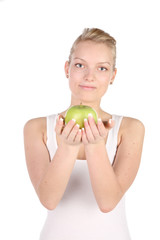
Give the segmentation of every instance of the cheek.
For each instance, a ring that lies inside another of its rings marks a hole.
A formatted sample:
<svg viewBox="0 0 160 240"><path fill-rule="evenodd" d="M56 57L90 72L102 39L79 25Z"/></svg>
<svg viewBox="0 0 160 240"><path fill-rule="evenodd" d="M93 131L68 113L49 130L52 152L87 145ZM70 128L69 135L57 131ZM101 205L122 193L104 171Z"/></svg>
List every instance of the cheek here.
<svg viewBox="0 0 160 240"><path fill-rule="evenodd" d="M102 75L100 79L99 77L99 86L101 90L101 93L104 94L108 88L110 81L110 75L105 76L107 75L103 75L103 77Z"/></svg>
<svg viewBox="0 0 160 240"><path fill-rule="evenodd" d="M101 84L100 89L99 87L99 92L102 97L106 92L108 89L109 84L107 80L107 83L105 80L105 83Z"/></svg>
<svg viewBox="0 0 160 240"><path fill-rule="evenodd" d="M80 77L84 75L84 71L82 69L76 68L72 68L74 69L71 69L70 73L70 77L72 77L76 78Z"/></svg>
<svg viewBox="0 0 160 240"><path fill-rule="evenodd" d="M109 84L110 80L111 77L109 73L108 74L104 73L99 74L97 75L97 79L99 79L100 84L103 85Z"/></svg>
<svg viewBox="0 0 160 240"><path fill-rule="evenodd" d="M72 70L70 73L70 80L71 84L70 82L71 85L75 85L80 82L81 82L82 78L83 80L84 74L82 71L78 70Z"/></svg>
<svg viewBox="0 0 160 240"><path fill-rule="evenodd" d="M69 83L69 87L71 91L75 91L76 87L77 89L78 83L78 79L75 79L77 78L73 76L75 75L70 75Z"/></svg>

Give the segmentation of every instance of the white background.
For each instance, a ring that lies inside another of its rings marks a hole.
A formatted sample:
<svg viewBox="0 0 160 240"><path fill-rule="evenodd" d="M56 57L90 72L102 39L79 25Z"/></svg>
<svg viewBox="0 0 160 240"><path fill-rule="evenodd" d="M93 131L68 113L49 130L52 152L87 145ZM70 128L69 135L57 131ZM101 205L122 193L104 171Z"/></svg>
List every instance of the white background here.
<svg viewBox="0 0 160 240"><path fill-rule="evenodd" d="M124 115L140 119L144 123L146 130L142 159L139 171L136 179L126 195L126 206L129 229L133 240L156 240L160 239L159 225L160 203L159 185L160 181L159 170L160 166L159 149L160 118L159 109L160 98L159 93L159 87L160 75L159 71L160 41L159 24L160 20L159 9L159 1L136 0L132 1L126 0L108 0L102 1L84 0L78 1L70 0L66 1L36 0L0 0L0 102L1 106L0 143L0 216L1 224L0 239L37 240L46 217L46 210L40 203L31 184L26 167L23 143L23 127L26 121L32 118L45 116L65 110L70 105L70 92L64 72L64 62L67 60L72 43L81 33L85 27L98 27L113 35L117 41L117 64L118 72L114 84L109 87L108 91L102 100L102 108L109 113Z"/></svg>

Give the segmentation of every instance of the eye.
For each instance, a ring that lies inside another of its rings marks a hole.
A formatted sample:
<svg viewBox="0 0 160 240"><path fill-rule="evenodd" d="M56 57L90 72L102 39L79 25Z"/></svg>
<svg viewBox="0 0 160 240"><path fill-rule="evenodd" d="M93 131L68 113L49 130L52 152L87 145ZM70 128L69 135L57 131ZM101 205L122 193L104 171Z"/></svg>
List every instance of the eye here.
<svg viewBox="0 0 160 240"><path fill-rule="evenodd" d="M108 68L102 67L97 68L101 71L107 71L107 69Z"/></svg>
<svg viewBox="0 0 160 240"><path fill-rule="evenodd" d="M78 63L74 65L78 68L83 68L84 66L82 64Z"/></svg>

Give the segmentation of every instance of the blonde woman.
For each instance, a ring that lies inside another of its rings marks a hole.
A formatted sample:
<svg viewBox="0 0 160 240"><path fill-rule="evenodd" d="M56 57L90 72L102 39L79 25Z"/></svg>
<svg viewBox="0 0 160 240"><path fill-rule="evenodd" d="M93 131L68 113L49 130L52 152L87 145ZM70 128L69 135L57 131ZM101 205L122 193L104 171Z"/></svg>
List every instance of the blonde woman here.
<svg viewBox="0 0 160 240"><path fill-rule="evenodd" d="M69 59L65 64L65 72L71 93L71 99L70 106L82 104L89 106L95 109L98 115L98 122L96 123L91 115L84 122L84 129L80 129L74 119L65 124L64 120L67 109L59 114L54 114L44 117L29 120L24 127L24 141L26 160L29 174L33 185L41 203L48 211L47 218L40 235L40 240L127 240L131 239L127 225L125 211L125 194L135 179L140 163L145 129L143 123L137 119L111 114L102 109L100 105L102 96L107 92L109 85L113 83L117 72L116 65L116 42L114 38L107 33L99 29L93 28L92 29L86 28L83 32L76 40L71 49Z"/></svg>

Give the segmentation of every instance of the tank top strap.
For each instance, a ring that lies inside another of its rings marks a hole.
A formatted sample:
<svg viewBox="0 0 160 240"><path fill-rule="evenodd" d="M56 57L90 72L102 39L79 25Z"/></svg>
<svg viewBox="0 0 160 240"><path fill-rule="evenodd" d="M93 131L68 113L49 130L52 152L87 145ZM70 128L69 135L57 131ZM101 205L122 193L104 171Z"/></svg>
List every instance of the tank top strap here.
<svg viewBox="0 0 160 240"><path fill-rule="evenodd" d="M121 123L121 122L123 118L123 116L115 115L116 114L112 115L112 118L115 122L115 124L113 128L113 137L117 139L119 130Z"/></svg>
<svg viewBox="0 0 160 240"><path fill-rule="evenodd" d="M47 145L49 152L51 160L52 160L53 157L56 150L57 145L55 135L55 131L56 121L58 114L51 114L53 115L49 115L46 117L47 125Z"/></svg>
<svg viewBox="0 0 160 240"><path fill-rule="evenodd" d="M106 148L107 146L108 154L112 165L116 154L118 141L118 134L122 119L123 119L123 116L116 115L112 115L112 119L113 119L115 123L114 127L110 130L108 136L107 143Z"/></svg>

